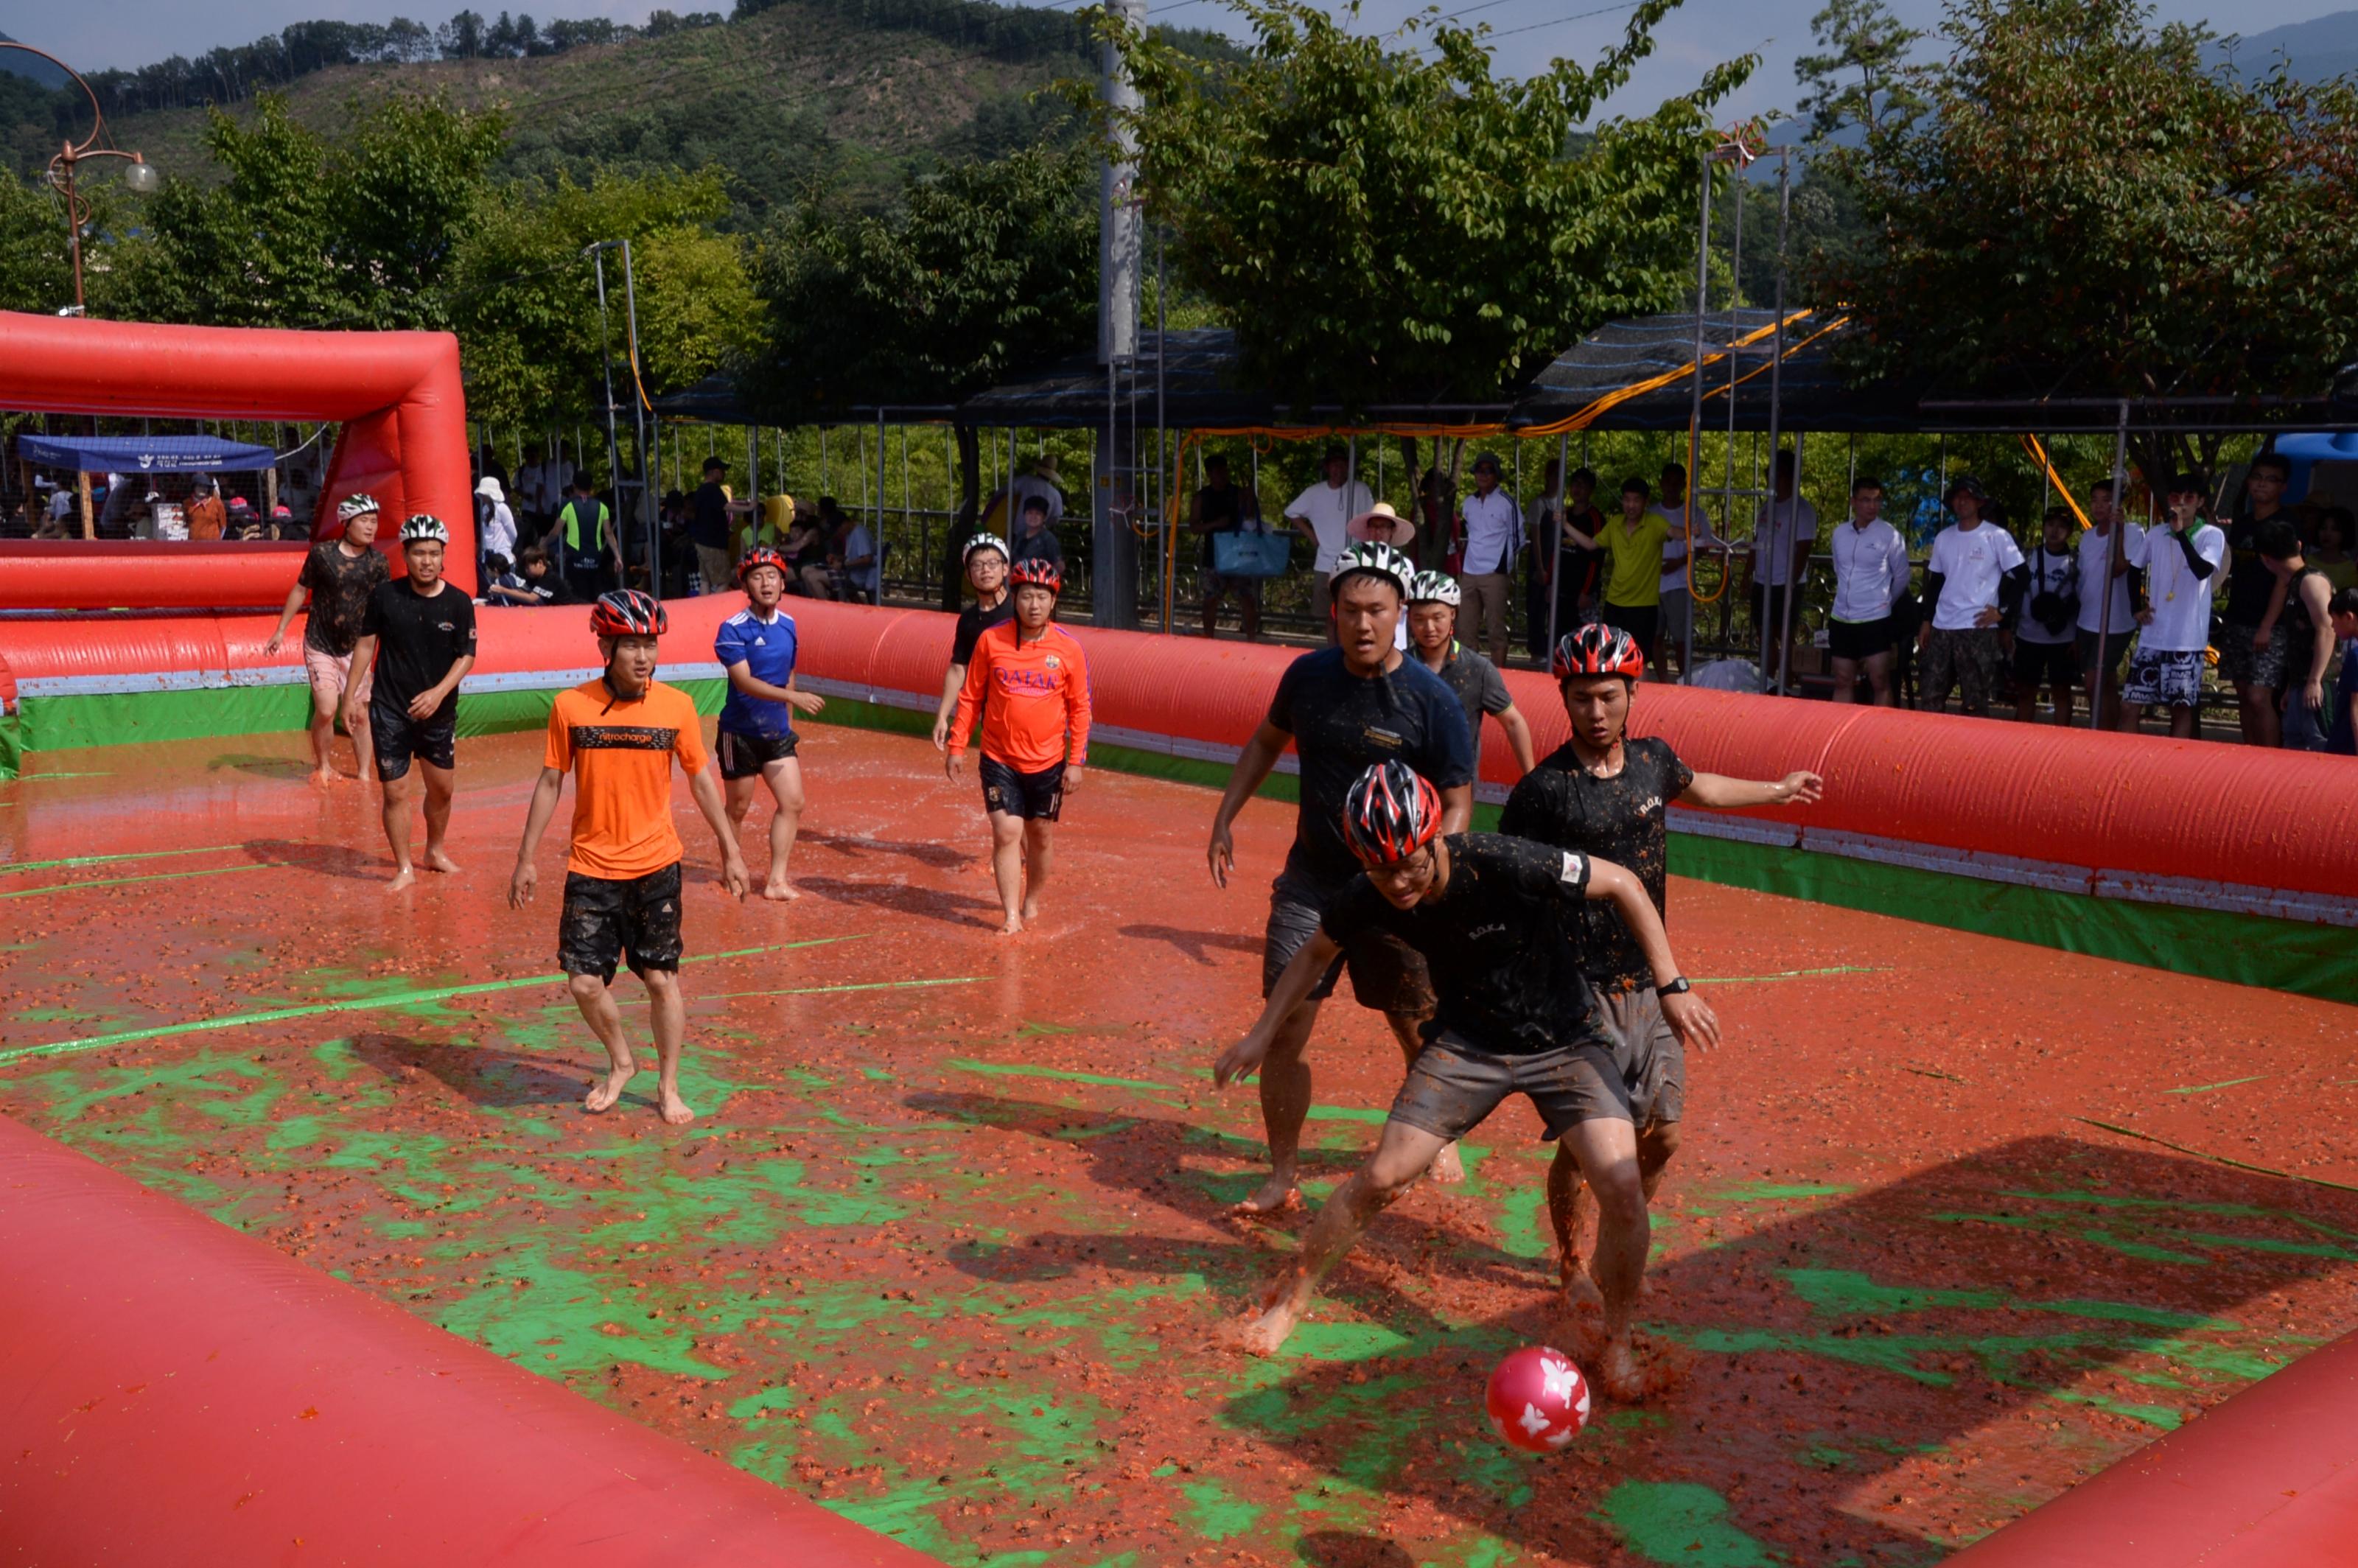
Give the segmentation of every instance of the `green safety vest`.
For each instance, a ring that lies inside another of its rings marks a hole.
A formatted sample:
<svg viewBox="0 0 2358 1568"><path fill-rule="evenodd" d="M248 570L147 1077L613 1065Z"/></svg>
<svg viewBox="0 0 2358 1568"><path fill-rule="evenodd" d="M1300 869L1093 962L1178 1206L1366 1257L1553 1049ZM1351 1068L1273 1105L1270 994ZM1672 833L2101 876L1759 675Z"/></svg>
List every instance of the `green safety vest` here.
<svg viewBox="0 0 2358 1568"><path fill-rule="evenodd" d="M603 503L593 500L587 503L595 509L594 514L586 514L581 510L583 503L579 500L569 502L561 509L560 516L564 525L566 547L575 553L597 550L608 511ZM585 518L589 523L590 543L586 547L581 541Z"/></svg>

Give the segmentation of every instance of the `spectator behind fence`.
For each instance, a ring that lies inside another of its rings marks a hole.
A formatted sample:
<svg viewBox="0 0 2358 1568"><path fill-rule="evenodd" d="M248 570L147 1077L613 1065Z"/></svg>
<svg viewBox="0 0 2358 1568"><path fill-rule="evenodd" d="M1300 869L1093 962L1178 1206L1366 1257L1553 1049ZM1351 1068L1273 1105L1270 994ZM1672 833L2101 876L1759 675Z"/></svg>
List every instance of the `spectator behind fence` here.
<svg viewBox="0 0 2358 1568"><path fill-rule="evenodd" d="M1849 519L1836 528L1830 546L1835 573L1835 591L1830 616L1827 643L1835 703L1855 703L1856 683L1863 671L1869 681L1874 706L1894 707L1893 668L1898 646L1910 632L1902 620L1913 617L1915 603L1910 595L1911 567L1904 537L1879 514L1885 492L1880 480L1862 475L1853 482Z"/></svg>
<svg viewBox="0 0 2358 1568"><path fill-rule="evenodd" d="M1650 490L1645 480L1632 477L1624 481L1620 492L1620 515L1592 538L1565 524L1565 535L1581 546L1599 551L1602 574L1602 621L1629 633L1651 663L1657 657L1660 637L1660 598L1661 568L1670 531L1669 518L1650 504Z"/></svg>
<svg viewBox="0 0 2358 1568"><path fill-rule="evenodd" d="M2002 625L2018 607L2028 574L2024 556L2013 538L1983 516L1988 496L1976 479L1964 475L1943 497L1956 521L1935 536L1927 565L1923 600L1928 613L1917 639L1923 661L1919 686L1919 707L1941 712L1952 688L1958 692L1963 713L1985 716L2004 661Z"/></svg>
<svg viewBox="0 0 2358 1568"><path fill-rule="evenodd" d="M486 560L493 556L511 560L517 553L518 524L499 478L487 474L477 482L475 509L479 552Z"/></svg>
<svg viewBox="0 0 2358 1568"><path fill-rule="evenodd" d="M224 536L228 520L227 509L219 494L217 483L210 475L200 474L193 479L190 497L184 506L183 514L188 539L199 541L218 541Z"/></svg>
<svg viewBox="0 0 2358 1568"><path fill-rule="evenodd" d="M541 542L574 595L585 600L595 599L606 587L606 562L614 544L611 512L596 496L589 474L576 473L571 482L572 496L558 509L548 535Z"/></svg>
<svg viewBox="0 0 2358 1568"><path fill-rule="evenodd" d="M2079 670L2077 624L2083 590L2082 557L2075 540L2076 518L2067 506L2054 506L2043 515L2041 539L2027 557L2026 596L2016 623L2013 675L2017 720L2033 722L2040 687L2050 689L2056 724L2067 727L2071 723L2072 695Z"/></svg>
<svg viewBox="0 0 2358 1568"><path fill-rule="evenodd" d="M1505 664L1508 644L1512 573L1520 532L1519 509L1513 497L1500 490L1501 462L1496 454L1485 451L1474 460L1472 492L1463 499L1458 514L1460 560L1457 575L1463 599L1461 625L1494 665Z"/></svg>
<svg viewBox="0 0 2358 1568"><path fill-rule="evenodd" d="M2142 569L2145 601L2136 615L2140 630L2123 687L2120 729L2135 732L2150 706L2167 707L2172 736L2191 739L2196 733L2213 595L2226 551L2225 533L2203 519L2206 489L2199 476L2181 472L2169 482L2164 520L2136 541L2123 540L2133 565Z"/></svg>
<svg viewBox="0 0 2358 1568"><path fill-rule="evenodd" d="M1225 599L1236 600L1244 638L1258 642L1261 610L1260 578L1223 574L1216 569L1217 539L1223 535L1266 532L1258 499L1249 489L1232 483L1227 457L1216 453L1204 460L1205 484L1196 493L1190 527L1202 539L1200 568L1204 594L1202 612L1206 637L1217 637L1219 608Z"/></svg>
<svg viewBox="0 0 2358 1568"><path fill-rule="evenodd" d="M1550 459L1544 471L1543 491L1525 510L1525 542L1529 549L1526 649L1534 660L1545 665L1552 654L1551 638L1579 623L1594 556L1577 547L1561 531L1567 516L1585 536L1593 537L1604 521L1591 504L1596 477L1585 467L1576 470L1568 482L1563 479L1561 460Z"/></svg>
<svg viewBox="0 0 2358 1568"><path fill-rule="evenodd" d="M2092 488L2088 509L2089 526L2080 533L2081 589L2077 625L2078 664L2092 701L2101 704L2097 723L2109 728L2119 722L2121 672L2136 624L2133 600L2142 582L2142 569L2131 564L2130 552L2145 530L2119 517L2111 481L2100 481ZM2110 574L2110 591L2099 594L2095 586Z"/></svg>
<svg viewBox="0 0 2358 1568"><path fill-rule="evenodd" d="M2320 570L2336 591L2358 587L2358 561L2353 560L2350 552L2353 529L2353 513L2349 508L2330 504L2320 511L2310 531L2310 536L2304 552L2309 563Z"/></svg>
<svg viewBox="0 0 2358 1568"><path fill-rule="evenodd" d="M1061 488L1057 460L1053 454L1043 454L1036 461L1031 473L1015 477L1007 488L1014 515L1020 519L1025 503L1036 499L1044 504L1048 527L1053 530L1062 523L1066 508L1066 499Z"/></svg>
<svg viewBox="0 0 2358 1568"><path fill-rule="evenodd" d="M572 601L562 579L553 570L547 552L537 544L523 546L513 567L498 575L485 596L493 602L532 607L563 604Z"/></svg>
<svg viewBox="0 0 2358 1568"><path fill-rule="evenodd" d="M2273 747L2281 741L2281 722L2277 704L2292 651L2289 629L2282 623L2287 579L2270 569L2258 546L2261 529L2273 521L2290 520L2281 503L2290 477L2290 460L2270 451L2253 460L2245 481L2245 503L2223 533L2229 556L2218 650L2220 678L2234 685L2238 699L2241 733L2246 744Z"/></svg>
<svg viewBox="0 0 2358 1568"><path fill-rule="evenodd" d="M2329 621L2340 650L2341 665L2335 690L2331 725L2326 750L2331 754L2358 757L2358 590L2344 589L2337 590L2328 601Z"/></svg>
<svg viewBox="0 0 2358 1568"><path fill-rule="evenodd" d="M728 464L714 455L703 464L702 481L692 496L689 536L697 550L702 594L719 593L734 588L733 561L730 546L730 495L724 485Z"/></svg>
<svg viewBox="0 0 2358 1568"><path fill-rule="evenodd" d="M1775 690L1785 691L1790 681L1789 633L1798 622L1797 606L1790 602L1793 589L1805 583L1809 559L1815 545L1820 522L1812 505L1796 493L1797 471L1795 453L1780 449L1772 465L1772 498L1761 504L1756 515L1753 542L1745 557L1744 584L1756 628L1765 633L1769 666L1762 674L1773 676Z"/></svg>
<svg viewBox="0 0 2358 1568"><path fill-rule="evenodd" d="M1325 627L1330 622L1331 597L1330 578L1340 552L1346 547L1346 532L1349 519L1370 509L1373 496L1365 484L1354 479L1347 481L1349 460L1346 448L1331 444L1323 454L1323 479L1305 489L1285 509L1286 522L1314 545L1311 613Z"/></svg>
<svg viewBox="0 0 2358 1568"><path fill-rule="evenodd" d="M823 495L818 503L820 524L825 533L821 561L802 568L805 590L810 597L841 600L874 599L878 575L874 543L868 530L841 511L835 498Z"/></svg>
<svg viewBox="0 0 2358 1568"><path fill-rule="evenodd" d="M1045 560L1056 568L1061 578L1064 567L1064 557L1060 542L1054 531L1050 505L1041 495L1025 496L1020 503L1019 520L1011 545L1011 562L1018 563L1029 559Z"/></svg>
<svg viewBox="0 0 2358 1568"><path fill-rule="evenodd" d="M2334 650L2330 605L2332 589L2322 572L2306 562L2299 533L2289 518L2278 517L2262 526L2255 545L2269 569L2286 580L2282 620L2288 630L2288 657L2280 727L2285 749L2321 752L2327 744L2331 723L2324 681Z"/></svg>
<svg viewBox="0 0 2358 1568"><path fill-rule="evenodd" d="M1669 525L1659 591L1660 659L1652 661L1667 670L1671 650L1677 647L1682 672L1686 645L1694 626L1690 548L1698 553L1725 546L1714 532L1707 512L1688 495L1688 476L1683 466L1674 462L1664 464L1660 471L1661 495L1659 508ZM1692 505L1692 539L1688 535Z"/></svg>

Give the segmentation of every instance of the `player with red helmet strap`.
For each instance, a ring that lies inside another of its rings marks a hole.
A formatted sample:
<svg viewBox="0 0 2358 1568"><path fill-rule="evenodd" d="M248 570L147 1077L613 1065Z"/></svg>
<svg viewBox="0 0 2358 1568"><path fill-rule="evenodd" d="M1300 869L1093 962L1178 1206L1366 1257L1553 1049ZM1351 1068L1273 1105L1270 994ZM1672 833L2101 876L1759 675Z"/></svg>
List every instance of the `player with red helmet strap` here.
<svg viewBox="0 0 2358 1568"><path fill-rule="evenodd" d="M1012 621L985 629L977 639L946 739L945 772L957 781L967 741L979 713L982 720L979 773L993 837L993 871L1004 914L1000 934L1014 935L1037 917L1051 868L1055 827L1065 795L1082 784L1092 712L1087 663L1079 641L1052 622L1062 577L1055 562L1029 556L1008 568L1015 612Z"/></svg>
<svg viewBox="0 0 2358 1568"><path fill-rule="evenodd" d="M366 732L383 789L382 822L397 867L386 891L402 892L416 880L411 854L411 804L419 797L421 773L427 838L420 860L430 871L455 872L460 869L444 849L455 789L458 689L475 661L477 633L472 600L441 576L449 528L431 514L414 514L403 522L400 536L406 570L405 577L377 582L363 610L343 701L346 728L356 736Z"/></svg>
<svg viewBox="0 0 2358 1568"><path fill-rule="evenodd" d="M533 795L510 889L510 906L520 909L532 901L538 881L535 855L558 802L568 770L576 775L576 796L558 940L558 959L582 1015L609 1054L609 1071L584 1100L592 1114L612 1108L640 1065L609 989L618 964L626 961L650 992L659 1075L658 1113L668 1124L685 1124L695 1116L680 1096L677 1076L687 1020L676 972L683 956L681 842L671 817L671 766L675 757L688 776L692 799L716 836L721 855L723 885L737 899L745 896L749 880L720 790L713 782L693 700L685 692L654 680L658 637L667 630L667 613L644 591L605 592L591 609L590 625L606 665L599 678L558 694L549 721L543 770Z"/></svg>
<svg viewBox="0 0 2358 1568"><path fill-rule="evenodd" d="M1813 772L1797 771L1774 783L1747 781L1690 770L1661 738L1628 738L1628 722L1645 659L1628 632L1591 622L1561 638L1552 664L1571 727L1571 738L1517 784L1500 816L1500 832L1625 865L1641 881L1658 914L1665 909L1668 805L1724 808L1815 802L1823 783ZM1578 956L1617 1044L1619 1063L1636 1108L1642 1186L1650 1200L1677 1144L1685 1083L1682 1043L1664 1017L1636 930L1617 912L1594 907L1582 913ZM1560 1260L1566 1295L1594 1303L1597 1284L1579 1269L1575 1247L1579 1175L1570 1152L1560 1150L1550 1177L1551 1209L1562 1249ZM1616 1370L1602 1368L1609 1388Z"/></svg>
<svg viewBox="0 0 2358 1568"><path fill-rule="evenodd" d="M1609 900L1636 935L1674 1027L1707 1044L1718 1033L1712 1009L1689 991L1643 883L1615 864L1498 834L1443 833L1440 793L1404 764L1390 761L1367 769L1348 789L1342 813L1342 835L1363 869L1325 905L1318 928L1288 964L1249 1033L1217 1057L1214 1077L1221 1087L1261 1067L1287 1018L1354 935L1383 929L1423 955L1437 1004L1373 1153L1323 1206L1296 1260L1271 1284L1240 1342L1254 1354L1273 1354L1305 1314L1316 1285L1374 1217L1426 1172L1442 1148L1468 1134L1511 1094L1525 1094L1606 1201L1597 1271L1606 1285L1606 1335L1628 1361L1628 1318L1650 1241L1630 1103L1596 1000L1562 941L1568 906Z"/></svg>
<svg viewBox="0 0 2358 1568"><path fill-rule="evenodd" d="M725 671L730 687L719 717L715 748L731 823L741 838L757 787L766 787L774 804L769 832L770 859L762 895L773 902L798 896L787 880L787 868L805 800L797 737L791 721L792 711L815 716L824 708L824 699L795 687L798 633L794 619L779 611L789 570L784 556L767 545L754 545L741 557L736 570L750 604L722 622L716 635L715 656Z"/></svg>

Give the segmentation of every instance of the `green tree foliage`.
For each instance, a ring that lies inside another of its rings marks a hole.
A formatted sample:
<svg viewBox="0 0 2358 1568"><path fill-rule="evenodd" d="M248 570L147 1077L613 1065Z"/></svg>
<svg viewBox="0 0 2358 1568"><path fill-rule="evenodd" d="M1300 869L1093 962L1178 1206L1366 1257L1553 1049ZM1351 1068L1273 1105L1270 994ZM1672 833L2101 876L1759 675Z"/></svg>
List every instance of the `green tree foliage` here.
<svg viewBox="0 0 2358 1568"><path fill-rule="evenodd" d="M1710 70L1696 89L1642 117L1605 119L1577 135L1652 47L1651 29L1675 0L1647 0L1621 42L1589 69L1561 59L1519 81L1495 80L1481 32L1426 18L1427 44L1367 37L1303 0L1229 0L1252 24L1258 43L1244 62L1206 63L1152 37L1120 37L1145 106L1113 127L1136 135L1146 211L1169 226L1176 269L1237 326L1246 374L1297 405L1494 399L1586 330L1611 317L1673 307L1690 287L1698 155L1713 138L1710 112L1753 68L1750 57Z"/></svg>
<svg viewBox="0 0 2358 1568"><path fill-rule="evenodd" d="M1921 113L1925 102L1908 69L1910 53L1926 34L1901 23L1884 0L1832 0L1812 18L1812 36L1823 52L1801 57L1795 61L1796 77L1804 90L1797 107L1811 117L1810 138L1822 141L1850 125L1879 130L1888 122L1904 122Z"/></svg>
<svg viewBox="0 0 2358 1568"><path fill-rule="evenodd" d="M0 309L49 314L70 305L73 297L67 229L61 197L50 190L0 170Z"/></svg>
<svg viewBox="0 0 2358 1568"><path fill-rule="evenodd" d="M526 426L602 416L605 362L590 243L631 241L641 341L641 377L651 398L686 385L753 352L762 320L742 240L708 228L729 205L720 174L708 170L638 176L606 175L579 185L569 178L485 187L474 227L455 268L447 307L461 341L471 415L497 423ZM624 277L618 251L604 255L617 398L626 402L631 394L624 358Z"/></svg>
<svg viewBox="0 0 2358 1568"><path fill-rule="evenodd" d="M2350 237L2358 232L2358 81L2299 84L2279 70L2252 81L2210 63L2211 35L2197 26L2155 27L2149 8L2131 0L1952 0L1943 28L1952 59L1909 72L1928 112L1869 131L1864 146L1828 154L1859 193L1883 240L1822 266L1818 297L1846 299L1870 331L1858 368L1927 375L1958 390L2021 396L2058 391L2136 396L2320 391L2358 332L2358 280Z"/></svg>
<svg viewBox="0 0 2358 1568"><path fill-rule="evenodd" d="M1090 156L1086 149L1034 146L994 161L962 164L908 182L896 211L878 216L824 200L772 228L764 246L761 282L771 351L752 380L756 395L778 412L872 401L939 404L969 395L1009 371L1053 361L1095 341L1097 228Z"/></svg>
<svg viewBox="0 0 2358 1568"><path fill-rule="evenodd" d="M502 117L457 110L439 99L395 97L357 114L349 134L333 141L297 124L277 95L265 95L249 123L213 111L207 133L207 149L229 176L220 186L176 177L144 208L141 237L116 246L117 267L103 299L104 313L200 324L341 329L435 328L449 324L440 297L457 250L473 227L485 171L502 144Z"/></svg>

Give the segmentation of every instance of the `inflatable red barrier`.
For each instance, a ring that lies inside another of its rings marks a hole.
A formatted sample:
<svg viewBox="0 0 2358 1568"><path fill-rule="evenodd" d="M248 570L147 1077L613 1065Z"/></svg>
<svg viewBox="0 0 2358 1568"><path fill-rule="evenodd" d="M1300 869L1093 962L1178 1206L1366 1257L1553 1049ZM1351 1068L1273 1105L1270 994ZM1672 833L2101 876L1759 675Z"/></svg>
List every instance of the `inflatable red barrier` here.
<svg viewBox="0 0 2358 1568"><path fill-rule="evenodd" d="M383 504L381 547L391 548L401 517L422 510L440 517L450 528L449 576L471 591L475 587L473 508L457 340L451 334L426 332L321 332L172 326L0 312L0 354L9 406L59 414L334 422L343 427L319 492L314 536L333 533L336 503L353 492L367 492ZM284 599L293 577L282 560L237 545L215 546L223 563L202 568L209 599L191 599L187 572L203 547L188 542L109 543L116 557L111 569L93 579L83 557L38 541L0 563L0 609L85 609L260 605Z"/></svg>
<svg viewBox="0 0 2358 1568"><path fill-rule="evenodd" d="M2358 1336L2349 1336L2308 1355L1948 1561L1950 1568L2314 1568L2358 1561Z"/></svg>
<svg viewBox="0 0 2358 1568"><path fill-rule="evenodd" d="M49 1568L110 1563L234 1568L261 1563L549 1565L553 1568L921 1568L932 1560L615 1414L0 1118L0 1559Z"/></svg>

